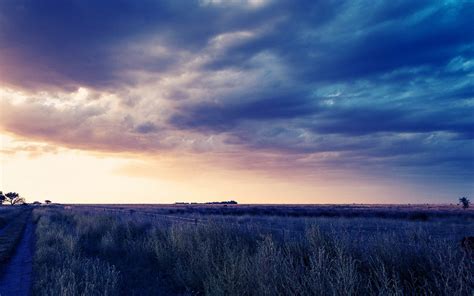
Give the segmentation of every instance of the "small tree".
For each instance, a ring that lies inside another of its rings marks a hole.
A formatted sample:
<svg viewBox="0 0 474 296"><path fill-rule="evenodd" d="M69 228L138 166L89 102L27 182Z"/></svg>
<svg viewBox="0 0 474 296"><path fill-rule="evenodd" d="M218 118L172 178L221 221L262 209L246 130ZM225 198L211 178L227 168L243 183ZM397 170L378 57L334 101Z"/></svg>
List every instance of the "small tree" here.
<svg viewBox="0 0 474 296"><path fill-rule="evenodd" d="M47 205L51 204L51 201L49 200L45 200L45 202Z"/></svg>
<svg viewBox="0 0 474 296"><path fill-rule="evenodd" d="M2 191L0 191L0 205L2 205L6 198Z"/></svg>
<svg viewBox="0 0 474 296"><path fill-rule="evenodd" d="M470 202L470 200L466 197L463 197L459 198L459 201L462 205L463 209L465 209L469 208Z"/></svg>
<svg viewBox="0 0 474 296"><path fill-rule="evenodd" d="M5 194L6 199L10 202L10 206L11 205L21 204L25 202L24 198L20 197L20 195L18 193L14 192L10 192Z"/></svg>

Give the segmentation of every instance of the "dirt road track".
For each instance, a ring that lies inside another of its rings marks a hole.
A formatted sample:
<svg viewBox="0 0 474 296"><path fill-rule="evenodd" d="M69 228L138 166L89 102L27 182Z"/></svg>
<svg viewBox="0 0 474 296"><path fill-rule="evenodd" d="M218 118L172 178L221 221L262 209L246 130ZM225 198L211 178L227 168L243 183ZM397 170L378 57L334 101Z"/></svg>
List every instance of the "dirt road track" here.
<svg viewBox="0 0 474 296"><path fill-rule="evenodd" d="M8 265L2 270L2 274L0 274L0 296L17 296L30 295L31 286L32 264L34 233L34 223L28 222L24 230L22 238L16 250L14 255L8 263Z"/></svg>

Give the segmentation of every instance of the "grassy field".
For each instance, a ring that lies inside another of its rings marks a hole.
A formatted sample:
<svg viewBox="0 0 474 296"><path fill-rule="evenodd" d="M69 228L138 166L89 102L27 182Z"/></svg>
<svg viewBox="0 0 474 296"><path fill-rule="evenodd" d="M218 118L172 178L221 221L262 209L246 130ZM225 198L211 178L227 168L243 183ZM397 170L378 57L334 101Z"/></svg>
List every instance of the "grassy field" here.
<svg viewBox="0 0 474 296"><path fill-rule="evenodd" d="M250 216L269 216L292 217L358 217L369 218L367 217L398 219L423 220L430 218L442 218L463 216L474 220L474 208L462 211L459 206L451 204L438 204L388 205L384 204L376 205L355 204L343 205L244 205L229 205L187 204L183 205L179 204L157 205L141 204L129 205L110 205L73 205L75 209L101 211L127 211L132 213L136 212L144 214L149 213L176 215L206 215L241 216L245 215Z"/></svg>
<svg viewBox="0 0 474 296"><path fill-rule="evenodd" d="M93 205L35 209L34 215L37 220L33 291L34 295L402 295L409 294L432 295L471 295L474 290L474 262L461 248L460 241L464 236L474 236L473 210L464 211L450 206L325 206L203 206L199 205L139 206L105 206Z"/></svg>

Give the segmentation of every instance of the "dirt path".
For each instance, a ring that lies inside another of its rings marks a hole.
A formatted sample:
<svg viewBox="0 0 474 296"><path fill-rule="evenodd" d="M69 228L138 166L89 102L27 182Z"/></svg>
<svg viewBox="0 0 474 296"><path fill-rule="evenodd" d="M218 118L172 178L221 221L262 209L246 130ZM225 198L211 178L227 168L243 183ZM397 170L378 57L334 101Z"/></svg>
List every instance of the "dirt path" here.
<svg viewBox="0 0 474 296"><path fill-rule="evenodd" d="M32 267L33 245L34 227L32 223L28 222L26 226L21 240L16 250L14 255L3 270L2 275L0 275L0 296L17 296L30 295Z"/></svg>

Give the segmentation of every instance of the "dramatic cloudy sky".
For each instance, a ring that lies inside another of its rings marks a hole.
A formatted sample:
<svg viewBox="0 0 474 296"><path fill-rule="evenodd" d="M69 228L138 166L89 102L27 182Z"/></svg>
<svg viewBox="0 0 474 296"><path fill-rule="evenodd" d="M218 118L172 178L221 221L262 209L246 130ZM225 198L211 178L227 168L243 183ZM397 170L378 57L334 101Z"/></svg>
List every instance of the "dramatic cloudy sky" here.
<svg viewBox="0 0 474 296"><path fill-rule="evenodd" d="M235 199L246 203L429 202L454 202L460 196L474 194L474 58L474 1L441 1L233 0L169 1L147 0L74 1L70 0L0 0L0 123L1 157L0 190L21 192L29 201L48 198L64 202L163 202Z"/></svg>

